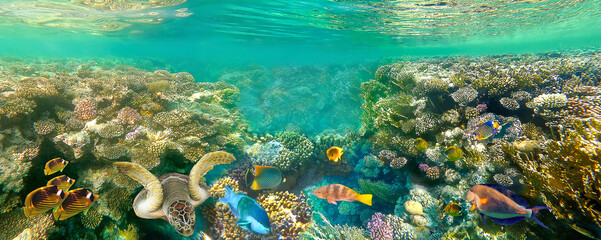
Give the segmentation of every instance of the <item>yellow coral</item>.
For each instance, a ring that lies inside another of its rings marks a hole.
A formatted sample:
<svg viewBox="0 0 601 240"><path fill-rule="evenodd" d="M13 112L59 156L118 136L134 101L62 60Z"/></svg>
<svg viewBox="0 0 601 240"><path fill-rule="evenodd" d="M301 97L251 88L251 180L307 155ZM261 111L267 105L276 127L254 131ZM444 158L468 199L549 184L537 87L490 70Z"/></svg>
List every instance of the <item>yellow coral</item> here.
<svg viewBox="0 0 601 240"><path fill-rule="evenodd" d="M90 208L86 214L80 214L80 219L82 223L85 227L90 229L94 229L99 226L103 218L102 214L95 208L91 209Z"/></svg>

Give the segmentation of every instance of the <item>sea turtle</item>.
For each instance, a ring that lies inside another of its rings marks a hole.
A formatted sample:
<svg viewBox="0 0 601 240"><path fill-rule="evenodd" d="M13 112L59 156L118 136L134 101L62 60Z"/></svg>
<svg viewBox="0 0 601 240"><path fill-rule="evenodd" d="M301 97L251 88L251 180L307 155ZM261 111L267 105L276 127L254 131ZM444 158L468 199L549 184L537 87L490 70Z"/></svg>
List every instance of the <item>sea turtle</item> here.
<svg viewBox="0 0 601 240"><path fill-rule="evenodd" d="M210 195L208 186L201 180L204 175L216 165L230 163L235 160L234 156L226 152L218 151L206 154L194 165L190 172L189 176L177 173L167 173L157 179L151 172L136 163L126 162L116 162L115 165L118 171L127 175L143 185L144 189L140 191L134 200L133 205L133 209L138 217L148 219L154 219L161 218L168 221L181 235L188 236L192 235L194 231L195 221L195 208L204 202Z"/></svg>

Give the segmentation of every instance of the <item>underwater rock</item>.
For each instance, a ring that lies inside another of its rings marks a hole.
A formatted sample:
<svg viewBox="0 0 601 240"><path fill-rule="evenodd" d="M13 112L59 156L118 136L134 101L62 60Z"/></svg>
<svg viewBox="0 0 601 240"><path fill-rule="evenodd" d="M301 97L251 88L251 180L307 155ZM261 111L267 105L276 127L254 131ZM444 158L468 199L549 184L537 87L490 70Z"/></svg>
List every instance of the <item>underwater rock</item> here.
<svg viewBox="0 0 601 240"><path fill-rule="evenodd" d="M404 207L407 212L408 213L412 215L420 215L424 214L422 205L418 202L410 200L404 203Z"/></svg>

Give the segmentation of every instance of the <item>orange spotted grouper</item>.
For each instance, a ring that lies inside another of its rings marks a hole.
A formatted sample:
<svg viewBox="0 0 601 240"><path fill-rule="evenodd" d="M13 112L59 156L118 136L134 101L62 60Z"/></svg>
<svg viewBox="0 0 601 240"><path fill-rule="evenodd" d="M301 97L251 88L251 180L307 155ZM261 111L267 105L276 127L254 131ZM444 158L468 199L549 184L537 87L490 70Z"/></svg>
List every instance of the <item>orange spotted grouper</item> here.
<svg viewBox="0 0 601 240"><path fill-rule="evenodd" d="M313 189L313 193L317 198L327 199L328 202L337 205L336 201L348 201L350 202L357 201L361 202L370 206L372 205L372 194L359 194L353 190L343 185L339 184L330 184L328 185L322 186L314 190Z"/></svg>
<svg viewBox="0 0 601 240"><path fill-rule="evenodd" d="M498 184L481 184L471 187L466 195L467 200L473 204L470 210L474 210L478 209L481 215L482 220L486 224L484 216L488 216L493 221L498 224L505 225L512 225L526 218L529 218L544 227L550 229L537 219L537 216L540 210L552 208L544 206L538 206L528 209L528 203L510 190Z"/></svg>

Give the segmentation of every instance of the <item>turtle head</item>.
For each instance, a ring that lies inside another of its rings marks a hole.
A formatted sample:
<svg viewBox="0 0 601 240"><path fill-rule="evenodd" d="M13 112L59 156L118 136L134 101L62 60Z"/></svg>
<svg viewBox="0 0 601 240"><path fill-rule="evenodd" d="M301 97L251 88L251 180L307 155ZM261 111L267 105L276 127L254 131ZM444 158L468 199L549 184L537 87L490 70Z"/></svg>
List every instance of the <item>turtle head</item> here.
<svg viewBox="0 0 601 240"><path fill-rule="evenodd" d="M166 214L169 222L177 231L179 233L184 236L189 236L194 233L195 221L195 212L194 208L190 202L185 200L179 200L171 203Z"/></svg>

